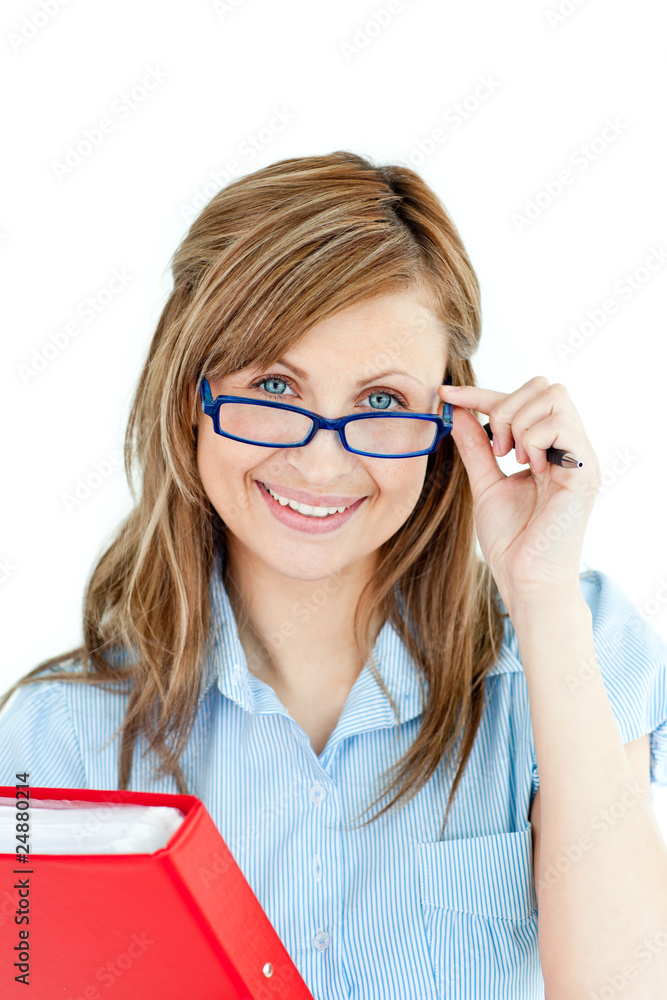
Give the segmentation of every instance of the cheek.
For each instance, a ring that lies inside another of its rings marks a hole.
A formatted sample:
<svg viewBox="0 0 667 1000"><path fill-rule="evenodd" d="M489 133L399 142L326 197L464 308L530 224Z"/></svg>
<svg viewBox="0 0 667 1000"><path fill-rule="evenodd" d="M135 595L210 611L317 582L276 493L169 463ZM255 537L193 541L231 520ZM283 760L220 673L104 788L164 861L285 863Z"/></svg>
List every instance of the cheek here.
<svg viewBox="0 0 667 1000"><path fill-rule="evenodd" d="M203 488L216 510L223 520L233 523L248 510L251 504L252 490L256 489L249 474L257 464L257 453L261 450L240 444L228 443L214 432L200 429L198 434L197 465Z"/></svg>
<svg viewBox="0 0 667 1000"><path fill-rule="evenodd" d="M416 505L423 488L425 477L427 456L404 460L396 460L394 469L376 475L376 480L381 490L381 495L387 516L400 525L409 517Z"/></svg>
<svg viewBox="0 0 667 1000"><path fill-rule="evenodd" d="M209 433L207 428L200 424L198 429L196 459L198 471L205 490L210 496L210 491L215 481L218 462L217 450L215 447L215 442L211 439L214 435Z"/></svg>
<svg viewBox="0 0 667 1000"><path fill-rule="evenodd" d="M212 431L200 428L198 435L197 458L197 465L202 484L210 500L223 516L220 507L220 502L228 497L229 493L233 490L236 479L234 464L229 461L229 456L225 454L224 444L220 445L222 439Z"/></svg>

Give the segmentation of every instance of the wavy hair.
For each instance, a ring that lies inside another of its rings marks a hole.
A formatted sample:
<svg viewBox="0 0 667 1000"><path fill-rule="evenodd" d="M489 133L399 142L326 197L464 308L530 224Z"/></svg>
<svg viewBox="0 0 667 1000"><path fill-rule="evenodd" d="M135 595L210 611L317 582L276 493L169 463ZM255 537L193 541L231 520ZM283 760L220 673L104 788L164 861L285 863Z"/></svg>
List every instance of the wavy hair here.
<svg viewBox="0 0 667 1000"><path fill-rule="evenodd" d="M425 289L449 339L447 373L455 384L477 384L470 360L482 334L479 284L458 232L441 201L418 174L403 165L377 165L349 151L331 154L284 159L236 180L219 191L196 217L170 262L174 285L159 319L133 399L124 442L124 462L133 505L86 581L81 646L39 664L4 693L0 708L17 687L54 677L50 669L59 666L56 679L97 685L131 679L131 689L120 733L118 764L119 790L129 787L136 740L142 732L159 759L158 777L171 773L181 794L189 791L179 764L194 723L211 625L208 589L215 553L225 551L226 526L202 488L196 458L200 379L220 377L247 366L268 364L288 351L312 325L353 304L394 290ZM368 662L399 717L373 660L368 628L378 609L395 627L429 688L419 729L406 754L383 775L390 779L383 796L396 792L369 822L418 793L442 761L457 768L441 832L472 749L483 710L485 675L498 657L503 637L503 614L489 567L477 556L471 488L460 456L450 435L428 459L422 493L401 527L379 548L377 569L360 595L353 624L361 662ZM132 652L132 663L114 667L103 654L114 647ZM140 471L138 496L132 478L137 467ZM62 670L67 661L82 670Z"/></svg>

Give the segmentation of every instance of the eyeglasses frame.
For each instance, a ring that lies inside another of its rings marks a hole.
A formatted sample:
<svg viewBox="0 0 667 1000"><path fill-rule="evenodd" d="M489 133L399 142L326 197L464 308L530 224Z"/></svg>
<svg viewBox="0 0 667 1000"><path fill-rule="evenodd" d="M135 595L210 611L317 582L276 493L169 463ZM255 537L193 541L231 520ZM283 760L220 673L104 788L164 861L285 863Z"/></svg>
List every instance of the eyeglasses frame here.
<svg viewBox="0 0 667 1000"><path fill-rule="evenodd" d="M453 424L453 407L451 403L443 402L442 414L398 413L393 412L387 413L354 414L335 419L330 419L303 408L271 400L261 400L229 395L220 395L213 399L208 379L203 379L199 388L203 412L211 417L215 432L229 439L261 447L280 448L302 447L308 444L320 429L333 430L337 432L343 446L348 452L368 457L393 459L398 458L416 457L429 454L435 451L443 438L450 434ZM312 429L302 442L286 444L261 443L237 437L221 430L218 421L218 411L225 402L239 402L285 409L304 415L313 421ZM384 418L406 417L431 421L437 425L436 435L430 447L418 452L390 455L382 455L355 450L348 444L345 434L345 426L352 421L378 416ZM451 377L447 376L443 384L451 385Z"/></svg>

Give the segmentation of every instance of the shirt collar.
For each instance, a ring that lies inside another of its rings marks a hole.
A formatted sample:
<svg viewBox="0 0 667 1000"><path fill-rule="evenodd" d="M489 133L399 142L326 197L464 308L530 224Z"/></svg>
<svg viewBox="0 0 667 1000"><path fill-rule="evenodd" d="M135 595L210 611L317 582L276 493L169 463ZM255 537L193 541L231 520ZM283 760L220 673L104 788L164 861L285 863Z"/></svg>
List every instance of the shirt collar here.
<svg viewBox="0 0 667 1000"><path fill-rule="evenodd" d="M222 693L250 713L277 711L287 714L274 692L249 671L230 600L223 582L222 554L217 550L214 557L209 589L212 624L199 699L199 705L215 682ZM373 648L374 662L398 709L402 722L411 719L423 712L420 673L391 622L384 622ZM391 705L366 664L350 692L343 716L357 716L367 712L387 725L395 725L395 718ZM522 671L516 634L501 600L500 607L504 614L504 636L498 659L487 672L487 676ZM104 650L105 659L117 667L129 663L128 654L116 647ZM425 678L424 684L427 697L429 686ZM399 593L398 602L401 609L403 604Z"/></svg>

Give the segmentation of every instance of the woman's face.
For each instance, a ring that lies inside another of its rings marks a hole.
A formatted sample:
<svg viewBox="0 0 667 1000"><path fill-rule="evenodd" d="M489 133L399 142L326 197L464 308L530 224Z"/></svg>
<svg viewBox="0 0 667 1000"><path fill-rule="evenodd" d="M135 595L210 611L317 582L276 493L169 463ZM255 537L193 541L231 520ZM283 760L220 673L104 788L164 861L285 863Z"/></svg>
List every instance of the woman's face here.
<svg viewBox="0 0 667 1000"><path fill-rule="evenodd" d="M338 572L372 570L378 548L400 528L415 507L423 486L428 456L405 458L370 458L348 452L335 432L320 429L308 445L298 448L259 447L231 440L215 433L211 418L199 409L197 462L204 490L227 527L230 563L242 560L245 567L256 565L292 580L317 581ZM444 324L414 291L384 295L349 308L313 326L282 360L264 368L248 368L210 382L213 397L223 394L286 402L329 418L372 412L443 412L437 391L447 369ZM282 497L320 507L356 505L353 510L325 517L308 516L280 503L268 494L266 486Z"/></svg>

